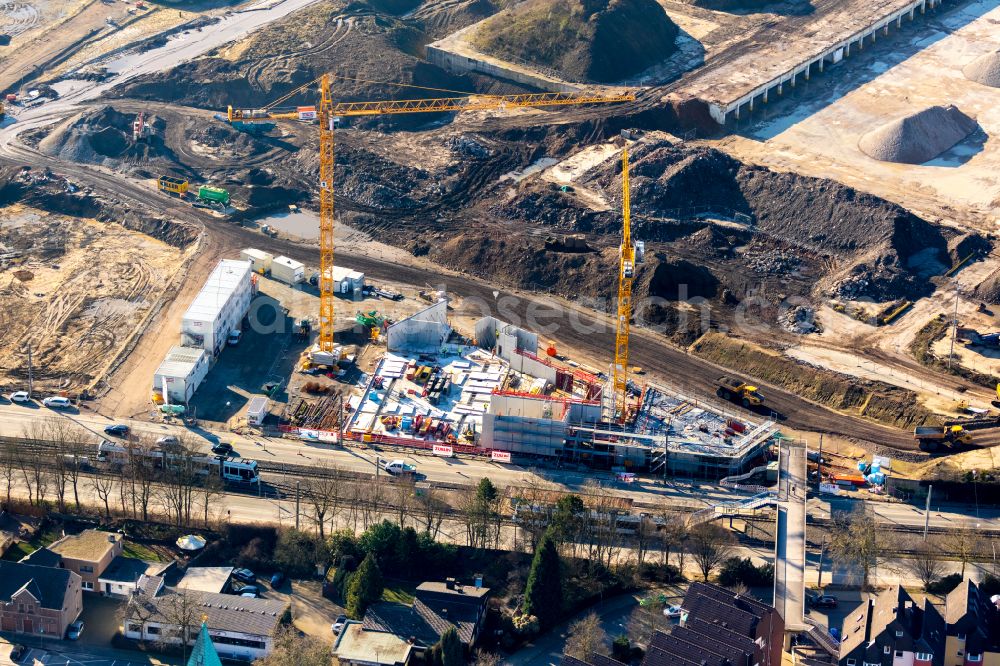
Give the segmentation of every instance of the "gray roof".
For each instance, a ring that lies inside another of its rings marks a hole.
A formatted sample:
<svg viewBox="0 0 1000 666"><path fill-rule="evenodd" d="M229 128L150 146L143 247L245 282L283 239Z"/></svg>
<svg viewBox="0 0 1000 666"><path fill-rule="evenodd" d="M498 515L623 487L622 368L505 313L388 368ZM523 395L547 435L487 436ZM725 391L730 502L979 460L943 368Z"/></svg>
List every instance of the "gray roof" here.
<svg viewBox="0 0 1000 666"><path fill-rule="evenodd" d="M69 570L4 561L0 561L0 602L9 602L17 592L24 588L38 600L41 607L60 610L65 606L64 601L72 576L77 575Z"/></svg>
<svg viewBox="0 0 1000 666"><path fill-rule="evenodd" d="M20 560L21 563L34 565L38 566L55 568L59 567L62 559L61 555L44 547L31 553Z"/></svg>
<svg viewBox="0 0 1000 666"><path fill-rule="evenodd" d="M413 606L396 602L377 602L367 610L363 619L363 629L370 631L378 631L392 633L406 640L412 638L420 645L424 647L431 647L437 642L443 630L438 627L432 626L424 616L417 613Z"/></svg>
<svg viewBox="0 0 1000 666"><path fill-rule="evenodd" d="M164 588L160 595L152 597L144 593L135 594L130 597L129 619L150 621L171 625L170 617L178 614L172 610L182 603L183 595L197 606L193 615L196 619L205 616L207 626L210 630L236 632L260 636L269 636L276 629L289 603L277 600L244 598L239 596L190 590L178 590L174 588Z"/></svg>
<svg viewBox="0 0 1000 666"><path fill-rule="evenodd" d="M107 569L100 576L100 580L105 580L113 582L133 583L139 580L140 577L150 571L150 569L160 569L161 567L155 563L149 563L138 559L121 556L116 556L109 565Z"/></svg>

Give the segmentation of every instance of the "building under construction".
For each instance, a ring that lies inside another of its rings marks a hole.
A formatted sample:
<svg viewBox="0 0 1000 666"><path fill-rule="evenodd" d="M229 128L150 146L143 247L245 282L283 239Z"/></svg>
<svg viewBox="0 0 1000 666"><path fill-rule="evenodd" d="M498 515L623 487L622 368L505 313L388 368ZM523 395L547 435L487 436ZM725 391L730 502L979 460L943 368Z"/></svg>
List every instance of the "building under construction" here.
<svg viewBox="0 0 1000 666"><path fill-rule="evenodd" d="M347 417L335 430L313 421L301 420L297 433L303 440L336 441L344 440L428 450L439 455L467 454L487 456L501 462L544 459L619 471L645 471L672 476L721 478L745 471L761 460L775 433L772 422L751 422L655 385L632 386L628 421L620 424L610 403L607 376L539 352L537 335L487 316L476 323L476 344L451 338L431 352L388 351L358 390L348 398Z"/></svg>

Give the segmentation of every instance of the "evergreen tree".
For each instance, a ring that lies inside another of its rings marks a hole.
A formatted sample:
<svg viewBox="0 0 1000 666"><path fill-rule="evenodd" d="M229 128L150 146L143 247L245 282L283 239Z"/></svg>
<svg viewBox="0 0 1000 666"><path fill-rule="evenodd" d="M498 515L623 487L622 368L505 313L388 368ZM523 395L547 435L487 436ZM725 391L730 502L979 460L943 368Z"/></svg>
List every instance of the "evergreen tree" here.
<svg viewBox="0 0 1000 666"><path fill-rule="evenodd" d="M455 627L449 627L441 636L438 642L434 647L432 651L434 666L465 666L466 662L464 652L464 648L459 638Z"/></svg>
<svg viewBox="0 0 1000 666"><path fill-rule="evenodd" d="M347 586L346 603L347 613L351 618L361 620L370 605L381 598L383 590L383 578L373 554L368 554L351 578Z"/></svg>
<svg viewBox="0 0 1000 666"><path fill-rule="evenodd" d="M561 564L555 541L550 532L546 531L536 549L527 581L522 609L526 614L536 616L542 628L549 628L560 618L562 607L562 595Z"/></svg>

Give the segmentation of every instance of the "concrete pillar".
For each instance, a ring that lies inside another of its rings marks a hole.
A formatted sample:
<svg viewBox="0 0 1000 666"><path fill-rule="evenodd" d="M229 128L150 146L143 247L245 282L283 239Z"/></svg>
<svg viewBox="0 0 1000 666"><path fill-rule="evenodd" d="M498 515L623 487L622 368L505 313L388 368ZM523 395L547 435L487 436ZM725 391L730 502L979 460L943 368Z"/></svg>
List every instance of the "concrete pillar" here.
<svg viewBox="0 0 1000 666"><path fill-rule="evenodd" d="M889 34L889 24L887 23L884 27L884 33L883 31L884 36L888 36Z"/></svg>
<svg viewBox="0 0 1000 666"><path fill-rule="evenodd" d="M734 116L737 121L740 120L741 116L740 111L740 106L738 103L737 105L734 112Z"/></svg>
<svg viewBox="0 0 1000 666"><path fill-rule="evenodd" d="M921 3L920 8L920 12L922 15L925 14L926 10L926 0L923 0L925 1Z"/></svg>
<svg viewBox="0 0 1000 666"><path fill-rule="evenodd" d="M790 85L793 88L797 87L796 86L796 74L793 70L792 76L791 74Z"/></svg>
<svg viewBox="0 0 1000 666"><path fill-rule="evenodd" d="M783 83L779 83L777 86L777 94L780 96L784 95L783 94Z"/></svg>
<svg viewBox="0 0 1000 666"><path fill-rule="evenodd" d="M896 25L897 29L901 29L902 21L902 15L901 15L897 18Z"/></svg>
<svg viewBox="0 0 1000 666"><path fill-rule="evenodd" d="M809 81L811 76L811 70L812 64L808 62L804 71L804 77L806 81Z"/></svg>
<svg viewBox="0 0 1000 666"><path fill-rule="evenodd" d="M754 110L754 98L752 95L748 103L748 109L751 114Z"/></svg>
<svg viewBox="0 0 1000 666"><path fill-rule="evenodd" d="M911 8L909 14L909 21L913 21L915 17L915 8Z"/></svg>
<svg viewBox="0 0 1000 666"><path fill-rule="evenodd" d="M769 93L769 89L765 89L765 90L762 97L762 101L763 105L768 103Z"/></svg>
<svg viewBox="0 0 1000 666"><path fill-rule="evenodd" d="M825 62L825 58L821 58L818 62L818 68L820 73L824 73Z"/></svg>
<svg viewBox="0 0 1000 666"><path fill-rule="evenodd" d="M846 58L850 56L851 48L851 44L849 41L844 48L844 50L843 57Z"/></svg>

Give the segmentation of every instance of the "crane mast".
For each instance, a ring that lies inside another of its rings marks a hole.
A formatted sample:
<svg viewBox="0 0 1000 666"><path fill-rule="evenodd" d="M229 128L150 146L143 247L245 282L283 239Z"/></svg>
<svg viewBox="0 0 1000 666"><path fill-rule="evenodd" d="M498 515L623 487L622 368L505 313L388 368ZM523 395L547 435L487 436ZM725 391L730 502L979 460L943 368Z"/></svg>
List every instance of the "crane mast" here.
<svg viewBox="0 0 1000 666"><path fill-rule="evenodd" d="M622 151L623 230L620 259L615 347L615 360L613 370L614 413L619 422L625 422L626 415L629 351L629 331L632 306L632 287L635 271L635 247L631 240L630 221L630 198L628 169L629 167L627 145Z"/></svg>
<svg viewBox="0 0 1000 666"><path fill-rule="evenodd" d="M320 102L317 114L320 132L319 141L320 191L320 227L319 244L320 248L319 303L319 335L318 344L320 352L329 353L334 352L334 278L333 274L335 241L334 206L334 166L335 162L334 149L333 105L329 75L325 74L321 77L320 88Z"/></svg>

